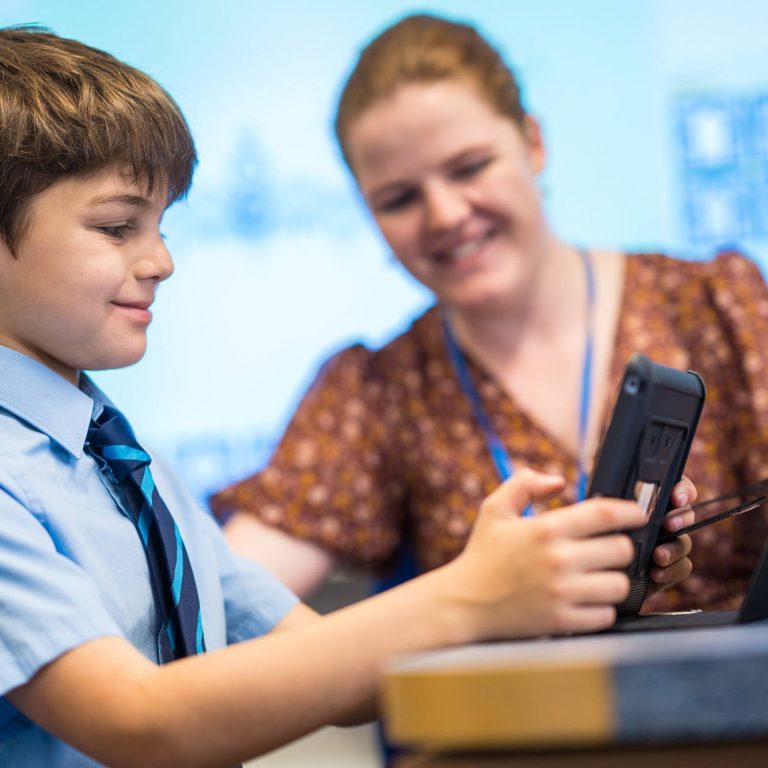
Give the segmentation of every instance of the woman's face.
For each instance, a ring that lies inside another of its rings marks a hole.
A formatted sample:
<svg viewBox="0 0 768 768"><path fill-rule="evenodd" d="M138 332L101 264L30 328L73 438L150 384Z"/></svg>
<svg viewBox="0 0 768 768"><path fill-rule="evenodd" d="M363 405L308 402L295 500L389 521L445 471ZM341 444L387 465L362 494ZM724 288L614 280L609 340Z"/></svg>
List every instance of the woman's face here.
<svg viewBox="0 0 768 768"><path fill-rule="evenodd" d="M456 80L401 85L392 96L374 104L349 126L347 150L356 179L383 235L397 258L415 278L431 289L441 301L458 309L521 296L535 273L548 236L536 178L544 163L544 151L536 123L527 124L525 134L512 120L494 110L468 83Z"/></svg>

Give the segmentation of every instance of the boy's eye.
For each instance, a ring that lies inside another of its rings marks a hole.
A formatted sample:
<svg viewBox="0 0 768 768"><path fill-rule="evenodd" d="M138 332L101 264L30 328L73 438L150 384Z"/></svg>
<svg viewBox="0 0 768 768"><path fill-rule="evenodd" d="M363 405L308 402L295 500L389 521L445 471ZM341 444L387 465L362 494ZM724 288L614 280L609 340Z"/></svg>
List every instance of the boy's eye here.
<svg viewBox="0 0 768 768"><path fill-rule="evenodd" d="M132 228L132 225L126 223L107 226L99 226L95 228L112 239L120 240L124 239Z"/></svg>

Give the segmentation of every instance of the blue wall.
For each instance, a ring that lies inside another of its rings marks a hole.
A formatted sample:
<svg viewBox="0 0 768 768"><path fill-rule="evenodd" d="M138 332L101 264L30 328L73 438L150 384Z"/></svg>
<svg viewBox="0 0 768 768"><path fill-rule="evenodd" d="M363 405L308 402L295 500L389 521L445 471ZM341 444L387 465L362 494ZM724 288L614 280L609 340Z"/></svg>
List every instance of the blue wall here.
<svg viewBox="0 0 768 768"><path fill-rule="evenodd" d="M147 357L131 369L96 376L146 437L175 460L199 494L261 462L315 368L326 354L351 339L385 340L429 300L397 267L371 229L337 157L329 129L335 96L359 46L382 27L410 10L433 10L472 20L502 48L521 76L530 109L542 120L550 164L542 182L552 220L563 235L584 244L630 248L662 248L693 257L704 255L721 242L736 240L760 259L768 257L768 106L767 5L760 0L564 0L406 3L347 0L266 2L170 0L109 3L80 0L2 0L0 25L37 22L107 50L152 74L176 96L196 135L201 161L192 195L169 212L165 229L178 267L174 278L161 289ZM719 114L696 109L725 103ZM151 398L144 382L153 379Z"/></svg>

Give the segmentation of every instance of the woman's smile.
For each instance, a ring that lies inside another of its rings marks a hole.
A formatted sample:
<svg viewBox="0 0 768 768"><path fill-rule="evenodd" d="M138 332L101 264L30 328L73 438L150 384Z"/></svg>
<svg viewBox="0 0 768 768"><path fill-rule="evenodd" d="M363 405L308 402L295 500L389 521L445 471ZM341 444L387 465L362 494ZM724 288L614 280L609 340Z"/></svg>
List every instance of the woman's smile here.
<svg viewBox="0 0 768 768"><path fill-rule="evenodd" d="M494 110L476 91L464 81L446 80L433 83L410 83L399 87L390 97L373 105L352 124L349 134L349 150L357 181L383 235L396 257L411 274L434 292L439 301L457 308L524 299L539 268L549 236L536 178L543 165L544 151L534 122L520 126Z"/></svg>
<svg viewBox="0 0 768 768"><path fill-rule="evenodd" d="M483 260L489 246L496 237L498 230L493 226L482 234L462 241L454 245L433 251L431 255L435 262L440 266L453 268L459 270L468 270L477 267Z"/></svg>

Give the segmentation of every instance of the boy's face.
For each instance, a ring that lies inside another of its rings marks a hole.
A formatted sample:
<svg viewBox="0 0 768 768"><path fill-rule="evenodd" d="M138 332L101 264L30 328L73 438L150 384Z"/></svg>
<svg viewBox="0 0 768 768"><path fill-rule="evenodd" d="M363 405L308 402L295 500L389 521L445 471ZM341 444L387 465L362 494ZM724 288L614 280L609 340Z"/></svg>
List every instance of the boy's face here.
<svg viewBox="0 0 768 768"><path fill-rule="evenodd" d="M171 275L174 266L158 228L166 206L165 190L160 184L151 195L116 166L87 177L69 177L58 181L32 199L28 213L26 232L14 256L0 240L0 343L36 359L76 384L81 369L104 369L128 366L141 358L146 348L146 332L152 316L148 306L153 302L158 283Z"/></svg>

